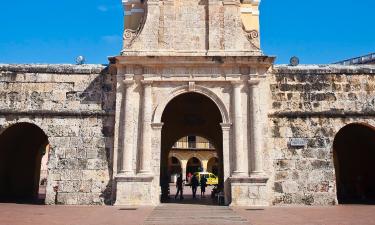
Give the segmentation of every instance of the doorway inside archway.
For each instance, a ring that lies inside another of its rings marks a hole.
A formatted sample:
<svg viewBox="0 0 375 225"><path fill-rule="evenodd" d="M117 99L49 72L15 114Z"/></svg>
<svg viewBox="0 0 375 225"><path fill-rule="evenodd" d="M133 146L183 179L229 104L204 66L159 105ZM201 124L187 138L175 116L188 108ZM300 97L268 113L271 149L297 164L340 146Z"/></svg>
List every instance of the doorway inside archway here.
<svg viewBox="0 0 375 225"><path fill-rule="evenodd" d="M46 165L41 164L46 164L49 146L46 134L36 125L28 123L18 123L8 128L0 134L0 202L34 203L44 203L45 195L45 188L47 173ZM41 159L45 156L43 160Z"/></svg>
<svg viewBox="0 0 375 225"><path fill-rule="evenodd" d="M359 204L375 204L375 174L374 170L375 156L375 128L362 124L351 124L342 128L337 134L334 140L333 149L337 188L337 197L340 204L350 203Z"/></svg>
<svg viewBox="0 0 375 225"><path fill-rule="evenodd" d="M221 127L222 119L220 111L216 104L209 98L202 94L191 92L179 95L170 101L165 108L162 117L163 126L161 140L161 162L160 175L162 178L171 176L168 172L168 159L172 151L179 145L178 142L185 138L186 145L192 152L192 156L185 161L187 167L181 166L184 173L185 184L189 185L186 175L207 171L207 165L209 158L204 162L201 158L193 155L198 153L199 146L206 140L207 149L214 152L218 160L217 165L218 184L214 191L219 191L223 189L223 170L222 131ZM189 202L189 193L190 187L186 186L184 203L205 204L212 204L210 198L204 201ZM162 194L164 193L163 189L167 186L162 182L166 179L161 179ZM213 187L206 189L210 192ZM170 187L176 186L173 184L169 184ZM171 195L174 194L171 188ZM209 197L211 193L206 193Z"/></svg>
<svg viewBox="0 0 375 225"><path fill-rule="evenodd" d="M187 176L191 176L190 175L195 173L198 172L202 172L203 170L202 163L198 158L194 157L193 157L188 160L186 168L186 172Z"/></svg>

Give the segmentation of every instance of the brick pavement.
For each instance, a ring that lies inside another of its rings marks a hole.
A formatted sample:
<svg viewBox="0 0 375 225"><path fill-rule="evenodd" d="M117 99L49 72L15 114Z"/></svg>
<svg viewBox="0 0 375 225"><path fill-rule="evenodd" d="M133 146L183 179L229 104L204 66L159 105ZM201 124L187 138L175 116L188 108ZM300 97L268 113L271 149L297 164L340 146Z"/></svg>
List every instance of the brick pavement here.
<svg viewBox="0 0 375 225"><path fill-rule="evenodd" d="M161 225L165 225L198 224L194 222L200 221L199 225L222 224L276 225L375 225L375 206L367 205L352 205L325 207L283 207L249 208L232 208L217 206L211 204L199 205L199 198L193 205L189 201L173 202L169 204L163 204L155 208L149 207L141 207L137 208L125 207L101 206L55 206L33 205L11 204L0 204L0 225L76 225L80 224L89 225L148 225L152 224ZM169 215L172 219L167 219Z"/></svg>

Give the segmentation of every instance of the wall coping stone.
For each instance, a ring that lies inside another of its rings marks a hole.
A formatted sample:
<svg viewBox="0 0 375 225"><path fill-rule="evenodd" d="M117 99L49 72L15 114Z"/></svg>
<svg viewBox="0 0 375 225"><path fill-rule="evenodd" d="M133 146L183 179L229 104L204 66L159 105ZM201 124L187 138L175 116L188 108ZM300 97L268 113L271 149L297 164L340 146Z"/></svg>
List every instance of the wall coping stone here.
<svg viewBox="0 0 375 225"><path fill-rule="evenodd" d="M82 65L64 64L0 64L0 72L4 72L27 73L38 73L61 74L95 74L106 73L108 66L100 64L86 64Z"/></svg>
<svg viewBox="0 0 375 225"><path fill-rule="evenodd" d="M284 65L275 65L273 69L275 74L293 74L308 75L341 74L375 74L375 65L347 65L325 64L320 65L314 64L310 65L300 65L296 66Z"/></svg>

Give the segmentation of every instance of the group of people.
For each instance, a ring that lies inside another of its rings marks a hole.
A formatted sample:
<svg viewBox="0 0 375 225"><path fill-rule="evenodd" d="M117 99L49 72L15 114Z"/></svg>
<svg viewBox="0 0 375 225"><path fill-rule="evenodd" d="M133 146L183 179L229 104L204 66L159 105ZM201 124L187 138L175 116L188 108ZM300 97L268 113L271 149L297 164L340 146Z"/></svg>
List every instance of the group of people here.
<svg viewBox="0 0 375 225"><path fill-rule="evenodd" d="M184 199L183 196L183 188L184 184L182 176L182 174L181 173L177 179L176 184L177 191L175 196L175 200L180 194L180 200ZM196 197L196 195L197 189L199 185L199 181L196 175L193 175L191 178L190 182L194 200ZM207 180L203 175L200 180L201 194L201 198L204 198L205 196L205 192L207 184Z"/></svg>

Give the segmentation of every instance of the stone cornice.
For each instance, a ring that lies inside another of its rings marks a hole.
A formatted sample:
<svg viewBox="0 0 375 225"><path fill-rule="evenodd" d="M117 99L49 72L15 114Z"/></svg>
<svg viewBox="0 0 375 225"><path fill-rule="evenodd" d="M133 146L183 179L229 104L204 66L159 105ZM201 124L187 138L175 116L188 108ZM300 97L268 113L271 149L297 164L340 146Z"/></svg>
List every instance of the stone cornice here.
<svg viewBox="0 0 375 225"><path fill-rule="evenodd" d="M353 65L349 66L339 65L305 65L293 66L281 65L277 65L275 66L274 67L274 73L279 74L294 74L305 75L314 74L312 75L325 74L375 74L375 65Z"/></svg>
<svg viewBox="0 0 375 225"><path fill-rule="evenodd" d="M346 110L340 111L330 110L332 111L319 111L315 112L303 111L286 111L270 113L267 117L274 118L310 118L314 117L315 118L319 117L324 118L341 118L362 117L375 117L375 111L365 111L361 112L355 111L350 111Z"/></svg>
<svg viewBox="0 0 375 225"><path fill-rule="evenodd" d="M268 67L272 66L275 59L275 57L263 56L120 56L109 59L113 62L114 60L116 64L125 65L129 65L152 66L164 65L173 66L183 65L200 66L207 66L218 65L222 66L239 65L250 65L250 64Z"/></svg>
<svg viewBox="0 0 375 225"><path fill-rule="evenodd" d="M62 111L42 110L33 110L27 111L13 110L9 110L3 109L1 110L0 111L0 115L7 116L7 115L16 116L28 116L49 117L58 117L62 116L71 117L90 117L94 116L103 117L108 117L113 116L116 114L114 112L96 111L78 111L68 110Z"/></svg>
<svg viewBox="0 0 375 225"><path fill-rule="evenodd" d="M0 64L0 71L10 72L23 73L37 73L60 74L93 74L108 73L106 65L94 64L77 65L69 64Z"/></svg>

